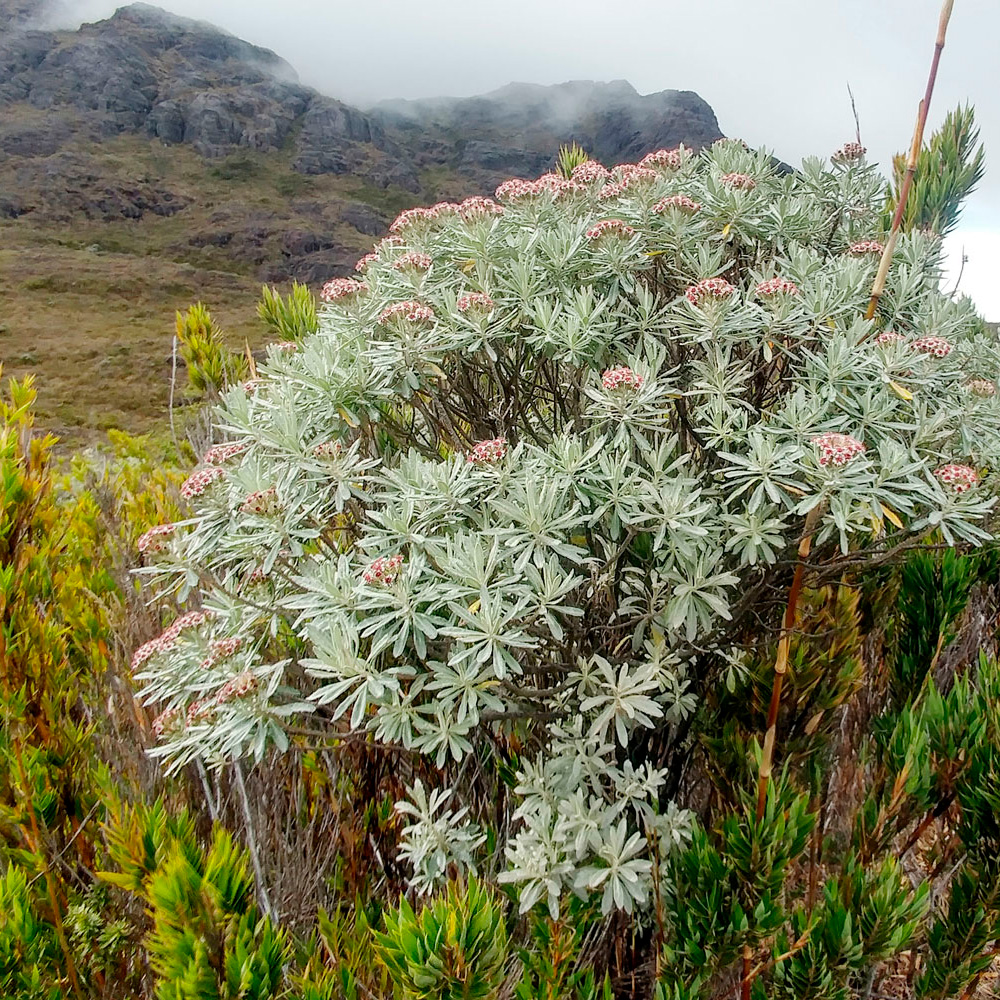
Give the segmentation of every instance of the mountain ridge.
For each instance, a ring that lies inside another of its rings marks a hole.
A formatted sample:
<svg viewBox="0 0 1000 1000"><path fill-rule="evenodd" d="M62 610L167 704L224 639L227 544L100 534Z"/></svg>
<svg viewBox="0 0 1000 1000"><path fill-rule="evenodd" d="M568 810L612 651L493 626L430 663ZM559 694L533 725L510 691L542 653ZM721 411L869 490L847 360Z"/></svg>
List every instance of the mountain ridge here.
<svg viewBox="0 0 1000 1000"><path fill-rule="evenodd" d="M206 295L237 342L260 336L253 312L258 284L295 279L313 284L347 272L402 208L488 193L509 176L534 176L552 168L560 142L576 141L608 165L682 142L697 149L722 136L713 111L698 95L683 90L641 95L626 81L571 81L553 86L516 82L479 97L353 106L301 84L293 67L279 55L205 22L179 17L148 4L133 4L71 31L45 27L44 6L31 0L0 0L0 146L0 354L8 374L42 373L41 415L61 435L84 436L103 426L150 427L162 419L170 368L165 353L172 311ZM119 389L110 400L105 385L110 373Z"/></svg>

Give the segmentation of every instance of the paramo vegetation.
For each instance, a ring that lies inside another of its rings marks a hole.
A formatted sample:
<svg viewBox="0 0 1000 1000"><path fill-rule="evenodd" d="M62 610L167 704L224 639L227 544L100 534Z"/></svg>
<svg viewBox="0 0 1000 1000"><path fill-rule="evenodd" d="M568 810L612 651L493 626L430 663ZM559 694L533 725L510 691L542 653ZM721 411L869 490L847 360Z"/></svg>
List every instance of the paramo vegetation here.
<svg viewBox="0 0 1000 1000"><path fill-rule="evenodd" d="M0 983L15 997L302 998L778 998L963 997L988 989L1000 923L1000 670L994 657L1000 346L967 299L941 291L941 239L982 170L970 109L952 113L926 153L964 168L923 175L874 317L864 318L894 196L858 142L793 170L733 139L697 153L682 147L609 168L570 148L552 174L504 182L494 195L404 211L353 276L284 298L267 289L259 311L275 340L261 357L227 352L201 305L178 317L178 344L193 391L208 402L168 462L187 475L154 472L141 445L118 438L116 455L53 478L31 426L26 387L13 385L5 431L4 728L6 878L0 883ZM42 601L60 609L32 643Z"/></svg>

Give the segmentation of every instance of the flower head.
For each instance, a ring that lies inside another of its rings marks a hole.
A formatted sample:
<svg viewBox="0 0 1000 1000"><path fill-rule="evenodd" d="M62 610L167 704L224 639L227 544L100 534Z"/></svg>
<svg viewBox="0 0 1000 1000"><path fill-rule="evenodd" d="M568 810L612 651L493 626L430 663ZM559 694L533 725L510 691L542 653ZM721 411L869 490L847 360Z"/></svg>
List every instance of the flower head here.
<svg viewBox="0 0 1000 1000"><path fill-rule="evenodd" d="M340 442L331 440L319 443L313 448L312 453L315 458L323 460L339 459L343 453L343 447Z"/></svg>
<svg viewBox="0 0 1000 1000"><path fill-rule="evenodd" d="M433 262L431 257L425 253L415 252L409 252L402 255L393 262L392 267L397 270L420 271L426 271L431 267Z"/></svg>
<svg viewBox="0 0 1000 1000"><path fill-rule="evenodd" d="M692 305L700 308L706 301L717 301L726 300L736 293L736 288L723 278L713 277L701 281L687 289L685 296Z"/></svg>
<svg viewBox="0 0 1000 1000"><path fill-rule="evenodd" d="M586 237L590 240L596 242L610 236L623 240L628 239L635 235L635 229L618 219L610 219L601 221L586 231Z"/></svg>
<svg viewBox="0 0 1000 1000"><path fill-rule="evenodd" d="M997 391L995 382L983 379L973 379L966 384L966 389L972 394L983 398L987 398L995 396Z"/></svg>
<svg viewBox="0 0 1000 1000"><path fill-rule="evenodd" d="M460 313L487 313L491 311L495 308L495 304L491 297L487 294L482 292L472 292L461 295L457 301L457 308Z"/></svg>
<svg viewBox="0 0 1000 1000"><path fill-rule="evenodd" d="M392 304L382 311L379 317L379 322L385 324L394 320L404 320L410 323L423 323L432 322L434 318L433 309L419 302L411 300Z"/></svg>
<svg viewBox="0 0 1000 1000"><path fill-rule="evenodd" d="M781 277L774 277L774 278L761 282L756 287L756 292L759 296L766 297L781 295L795 296L799 294L799 289L793 282Z"/></svg>
<svg viewBox="0 0 1000 1000"><path fill-rule="evenodd" d="M626 163L620 164L613 168L612 173L621 192L632 190L639 187L647 187L655 183L659 177L657 171L647 166Z"/></svg>
<svg viewBox="0 0 1000 1000"><path fill-rule="evenodd" d="M355 270L361 273L366 272L371 264L377 263L380 259L378 253L370 252L361 257L355 264ZM320 297L327 301L326 290L325 285ZM346 280L344 279L336 279L339 280Z"/></svg>
<svg viewBox="0 0 1000 1000"><path fill-rule="evenodd" d="M589 184L606 180L610 176L610 172L599 162L595 160L588 159L574 167L571 175L571 179L582 184Z"/></svg>
<svg viewBox="0 0 1000 1000"><path fill-rule="evenodd" d="M605 390L612 391L637 391L644 384L644 378L627 366L618 366L605 370L602 376L602 385Z"/></svg>
<svg viewBox="0 0 1000 1000"><path fill-rule="evenodd" d="M253 396L262 385L264 380L258 377L254 377L240 382L240 387L247 396Z"/></svg>
<svg viewBox="0 0 1000 1000"><path fill-rule="evenodd" d="M860 257L870 255L881 255L884 251L884 247L882 243L874 240L867 240L854 243L850 246L849 251L851 255Z"/></svg>
<svg viewBox="0 0 1000 1000"><path fill-rule="evenodd" d="M174 729L179 725L183 717L183 713L177 707L172 707L158 714L152 721L152 728L153 732L157 737L162 736L164 732Z"/></svg>
<svg viewBox="0 0 1000 1000"><path fill-rule="evenodd" d="M204 670L214 668L217 664L234 655L243 646L243 639L238 637L228 637L223 639L214 640L210 643L208 655L200 662L200 668Z"/></svg>
<svg viewBox="0 0 1000 1000"><path fill-rule="evenodd" d="M240 442L228 442L216 445L210 448L203 456L202 462L207 465L221 465L233 458L243 454L247 448L247 444Z"/></svg>
<svg viewBox="0 0 1000 1000"><path fill-rule="evenodd" d="M653 212L659 214L670 210L674 210L689 214L695 214L701 210L701 205L697 202L685 195L681 194L665 197L656 202L652 207Z"/></svg>
<svg viewBox="0 0 1000 1000"><path fill-rule="evenodd" d="M215 705L222 705L234 699L244 697L258 688L258 682L256 677L251 671L246 670L230 680L219 690L214 699Z"/></svg>
<svg viewBox="0 0 1000 1000"><path fill-rule="evenodd" d="M197 611L191 611L179 617L163 632L158 636L139 647L133 655L130 668L134 671L155 654L166 651L172 647L183 631L199 626L207 620L208 616L205 612Z"/></svg>
<svg viewBox="0 0 1000 1000"><path fill-rule="evenodd" d="M735 190L743 190L748 191L756 188L756 180L748 174L736 172L731 172L721 176L720 180L725 186Z"/></svg>
<svg viewBox="0 0 1000 1000"><path fill-rule="evenodd" d="M440 203L438 206L424 207L417 207L403 211L398 215L389 228L390 233L397 234L419 225L423 226L431 223L440 217L442 213Z"/></svg>
<svg viewBox="0 0 1000 1000"><path fill-rule="evenodd" d="M851 436L834 432L828 432L812 438L812 443L817 446L819 453L819 465L824 466L831 465L839 467L847 464L866 450L864 444Z"/></svg>
<svg viewBox="0 0 1000 1000"><path fill-rule="evenodd" d="M176 528L174 524L163 524L152 527L142 534L137 541L137 548L140 553L152 555L164 552L168 547L168 541L174 535Z"/></svg>
<svg viewBox="0 0 1000 1000"><path fill-rule="evenodd" d="M682 157L680 149L659 149L644 156L639 162L639 166L652 169L672 171L678 169L682 163Z"/></svg>
<svg viewBox="0 0 1000 1000"><path fill-rule="evenodd" d="M224 471L220 468L214 466L194 471L184 482L180 488L181 496L186 499L190 499L203 495L211 485L224 477Z"/></svg>
<svg viewBox="0 0 1000 1000"><path fill-rule="evenodd" d="M271 348L282 353L293 353L297 351L299 346L297 342L289 340L290 341L284 341L276 342L270 345Z"/></svg>
<svg viewBox="0 0 1000 1000"><path fill-rule="evenodd" d="M493 464L504 458L508 450L506 439L502 437L484 440L477 443L468 454L467 458L468 462L478 464Z"/></svg>
<svg viewBox="0 0 1000 1000"><path fill-rule="evenodd" d="M504 211L503 207L490 198L475 196L466 199L459 204L458 213L462 219L468 222L490 217L502 215Z"/></svg>
<svg viewBox="0 0 1000 1000"><path fill-rule="evenodd" d="M895 331L890 330L886 330L879 333L874 339L874 344L883 347L887 347L893 344L905 343L905 337Z"/></svg>
<svg viewBox="0 0 1000 1000"><path fill-rule="evenodd" d="M912 348L922 353L928 354L940 359L948 356L953 351L953 346L950 342L943 338L935 336L926 336L918 339L911 344Z"/></svg>
<svg viewBox="0 0 1000 1000"><path fill-rule="evenodd" d="M366 584L386 586L391 585L399 575L403 564L403 557L400 553L390 556L377 558L368 566L363 575L363 579Z"/></svg>
<svg viewBox="0 0 1000 1000"><path fill-rule="evenodd" d="M844 163L853 162L861 159L867 152L866 148L858 142L847 142L839 149L831 155L831 160L835 163Z"/></svg>
<svg viewBox="0 0 1000 1000"><path fill-rule="evenodd" d="M241 512L261 516L271 516L279 512L281 508L277 495L276 488L272 486L260 491L256 491L248 495L241 506Z"/></svg>
<svg viewBox="0 0 1000 1000"><path fill-rule="evenodd" d="M951 488L954 492L959 494L970 490L976 486L979 480L979 476L975 470L967 465L955 464L947 464L936 469L933 474L942 484Z"/></svg>
<svg viewBox="0 0 1000 1000"><path fill-rule="evenodd" d="M323 285L320 296L323 301L328 303L352 300L368 292L368 285L363 282L348 278L334 278ZM355 266L357 270L362 271L366 269L368 264L379 259L377 254L368 254L360 260Z"/></svg>
<svg viewBox="0 0 1000 1000"><path fill-rule="evenodd" d="M212 698L205 698L201 699L197 699L188 706L186 714L186 720L189 725L209 719L214 712L215 707Z"/></svg>

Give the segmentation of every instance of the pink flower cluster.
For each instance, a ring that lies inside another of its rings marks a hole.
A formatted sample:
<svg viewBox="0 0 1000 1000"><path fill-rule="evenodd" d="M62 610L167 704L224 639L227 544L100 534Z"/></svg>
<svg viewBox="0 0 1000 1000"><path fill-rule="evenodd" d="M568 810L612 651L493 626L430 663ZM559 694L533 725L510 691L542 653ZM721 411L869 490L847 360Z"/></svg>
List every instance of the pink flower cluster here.
<svg viewBox="0 0 1000 1000"><path fill-rule="evenodd" d="M922 353L929 354L940 359L948 356L953 351L953 346L950 342L943 338L935 336L926 336L918 339L911 344L912 348Z"/></svg>
<svg viewBox="0 0 1000 1000"><path fill-rule="evenodd" d="M819 466L833 465L839 467L845 465L858 456L864 453L866 449L863 443L848 435L834 432L829 432L812 438L812 442L819 450Z"/></svg>
<svg viewBox="0 0 1000 1000"><path fill-rule="evenodd" d="M878 334L874 339L874 344L878 346L888 346L892 344L905 343L905 337L895 331L887 330Z"/></svg>
<svg viewBox="0 0 1000 1000"><path fill-rule="evenodd" d="M761 296L767 297L779 295L786 295L795 296L799 294L799 289L793 282L781 277L774 277L774 278L761 282L756 287L756 293Z"/></svg>
<svg viewBox="0 0 1000 1000"><path fill-rule="evenodd" d="M208 616L205 612L197 611L191 611L179 617L159 636L140 646L133 655L131 665L133 671L143 664L155 653L163 652L171 648L184 630L199 626L207 620Z"/></svg>
<svg viewBox="0 0 1000 1000"><path fill-rule="evenodd" d="M640 167L664 170L676 170L682 165L682 156L679 149L660 149L645 155L639 162Z"/></svg>
<svg viewBox="0 0 1000 1000"><path fill-rule="evenodd" d="M619 239L629 239L635 235L635 230L620 219L610 219L601 221L586 231L586 237L592 241L599 241L608 236L613 236Z"/></svg>
<svg viewBox="0 0 1000 1000"><path fill-rule="evenodd" d="M478 312L487 313L494 309L495 304L491 297L487 294L482 292L472 292L461 295L457 301L457 308L460 313L473 312Z"/></svg>
<svg viewBox="0 0 1000 1000"><path fill-rule="evenodd" d="M978 475L974 469L968 466L959 464L947 464L934 470L934 476L938 478L942 484L951 487L954 492L959 494L970 490L976 486L979 480Z"/></svg>
<svg viewBox="0 0 1000 1000"><path fill-rule="evenodd" d="M652 210L655 213L661 213L670 210L676 210L690 214L695 214L701 210L701 205L697 202L685 195L681 194L663 197L653 205Z"/></svg>
<svg viewBox="0 0 1000 1000"><path fill-rule="evenodd" d="M573 180L566 179L555 173L546 173L534 181L514 178L504 182L496 189L495 194L497 199L513 202L547 193L555 197L582 191L582 185Z"/></svg>
<svg viewBox="0 0 1000 1000"><path fill-rule="evenodd" d="M327 441L319 444L314 447L312 453L315 458L326 460L337 459L341 457L343 453L343 448L340 442L334 441Z"/></svg>
<svg viewBox="0 0 1000 1000"><path fill-rule="evenodd" d="M687 289L685 293L687 299L692 305L699 307L706 301L727 299L736 293L736 288L723 278L713 277L701 281Z"/></svg>
<svg viewBox="0 0 1000 1000"><path fill-rule="evenodd" d="M374 560L363 573L363 579L366 584L386 586L391 585L399 575L403 564L403 557L400 553L387 557L380 557Z"/></svg>
<svg viewBox="0 0 1000 1000"><path fill-rule="evenodd" d="M464 221L472 221L493 216L498 216L504 213L504 208L491 198L477 196L464 199L458 206L458 212Z"/></svg>
<svg viewBox="0 0 1000 1000"><path fill-rule="evenodd" d="M847 142L839 149L831 155L831 160L836 163L844 163L856 161L860 159L865 155L867 151L865 147L859 143L855 142Z"/></svg>
<svg viewBox="0 0 1000 1000"><path fill-rule="evenodd" d="M378 254L374 252L369 252L361 257L355 264L355 270L362 273L366 272L371 264L377 263L380 259ZM328 300L326 294L326 285L320 295L324 300ZM345 279L335 279L338 280L347 280Z"/></svg>
<svg viewBox="0 0 1000 1000"><path fill-rule="evenodd" d="M431 267L433 262L431 257L425 253L415 252L409 252L402 255L392 263L393 268L398 270L425 271Z"/></svg>
<svg viewBox="0 0 1000 1000"><path fill-rule="evenodd" d="M636 391L644 384L644 378L627 366L619 366L605 370L602 376L602 385L605 390L612 391L627 390Z"/></svg>
<svg viewBox="0 0 1000 1000"><path fill-rule="evenodd" d="M884 246L879 241L872 240L856 242L850 246L849 251L853 256L881 255L884 251Z"/></svg>
<svg viewBox="0 0 1000 1000"><path fill-rule="evenodd" d="M214 668L217 664L234 655L243 646L243 639L238 637L229 637L222 639L214 640L210 643L208 655L200 662L200 668L204 670Z"/></svg>
<svg viewBox="0 0 1000 1000"><path fill-rule="evenodd" d="M276 488L272 486L260 491L256 491L248 495L241 506L241 512L261 516L273 516L281 510L277 495Z"/></svg>
<svg viewBox="0 0 1000 1000"><path fill-rule="evenodd" d="M502 437L484 440L477 443L468 454L467 459L469 463L484 464L494 464L506 456L508 449L506 439Z"/></svg>
<svg viewBox="0 0 1000 1000"><path fill-rule="evenodd" d="M207 465L221 465L229 460L242 454L246 451L247 447L246 443L236 442L220 443L212 447L203 455L202 462Z"/></svg>
<svg viewBox="0 0 1000 1000"><path fill-rule="evenodd" d="M353 299L368 292L368 286L363 282L348 278L334 278L323 285L320 295L321 299L326 302L343 301ZM356 270L363 271L371 261L378 260L377 254L368 254L355 264Z"/></svg>
<svg viewBox="0 0 1000 1000"><path fill-rule="evenodd" d="M573 181L583 184L589 184L606 180L610 176L610 172L599 162L595 160L588 159L574 167L571 177Z"/></svg>
<svg viewBox="0 0 1000 1000"><path fill-rule="evenodd" d="M419 223L431 223L446 213L442 206L446 203L439 203L438 205L427 207L418 207L406 210L400 213L389 227L389 232L393 234L401 233Z"/></svg>
<svg viewBox="0 0 1000 1000"><path fill-rule="evenodd" d="M216 694L214 701L216 705L221 705L234 699L243 697L257 689L258 685L257 679L251 671L246 670L230 680Z"/></svg>
<svg viewBox="0 0 1000 1000"><path fill-rule="evenodd" d="M412 323L433 322L434 314L431 308L419 302L411 300L392 304L382 311L379 317L379 322L383 324L399 319Z"/></svg>
<svg viewBox="0 0 1000 1000"><path fill-rule="evenodd" d="M239 385L246 395L254 395L263 383L263 379L258 377L245 380Z"/></svg>
<svg viewBox="0 0 1000 1000"><path fill-rule="evenodd" d="M744 190L748 191L756 188L756 180L748 174L736 172L731 172L721 176L720 180L727 187L737 190Z"/></svg>
<svg viewBox="0 0 1000 1000"><path fill-rule="evenodd" d="M182 713L177 707L167 709L156 716L152 722L152 729L154 734L158 737L162 735L165 731L175 728L180 722L182 718Z"/></svg>
<svg viewBox="0 0 1000 1000"><path fill-rule="evenodd" d="M987 398L995 396L997 391L995 382L983 379L974 379L967 383L966 387L972 394L980 397Z"/></svg>
<svg viewBox="0 0 1000 1000"><path fill-rule="evenodd" d="M202 495L214 483L224 477L223 469L213 466L208 468L197 470L188 477L180 487L181 496L186 499L192 499Z"/></svg>
<svg viewBox="0 0 1000 1000"><path fill-rule="evenodd" d="M187 707L186 720L189 725L210 718L215 709L215 699L211 697L207 697L193 702Z"/></svg>
<svg viewBox="0 0 1000 1000"><path fill-rule="evenodd" d="M164 552L168 547L168 541L174 534L176 529L174 524L163 524L152 527L141 535L137 541L137 548L140 553L152 555Z"/></svg>

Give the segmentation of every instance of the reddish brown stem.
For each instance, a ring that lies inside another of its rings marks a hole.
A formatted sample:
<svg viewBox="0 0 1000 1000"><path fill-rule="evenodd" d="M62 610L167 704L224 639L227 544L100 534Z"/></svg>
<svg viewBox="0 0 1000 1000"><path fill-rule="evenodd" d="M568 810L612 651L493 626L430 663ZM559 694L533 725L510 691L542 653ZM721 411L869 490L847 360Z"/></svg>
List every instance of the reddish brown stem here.
<svg viewBox="0 0 1000 1000"><path fill-rule="evenodd" d="M791 637L796 623L798 603L803 584L805 561L810 553L813 536L821 511L821 505L817 505L808 513L798 549L798 559L788 596L781 635L779 639L774 669L774 679L767 720L767 726L758 780L758 795L756 817L758 823L764 816L768 784L772 773L775 738L784 677L787 671Z"/></svg>
<svg viewBox="0 0 1000 1000"><path fill-rule="evenodd" d="M893 216L889 237L883 252L866 313L867 320L873 318L883 292L915 173L918 155L920 151L941 55L944 46L948 24L951 16L954 0L944 0L941 11L933 56L924 96L918 108L917 120L897 203Z"/></svg>

